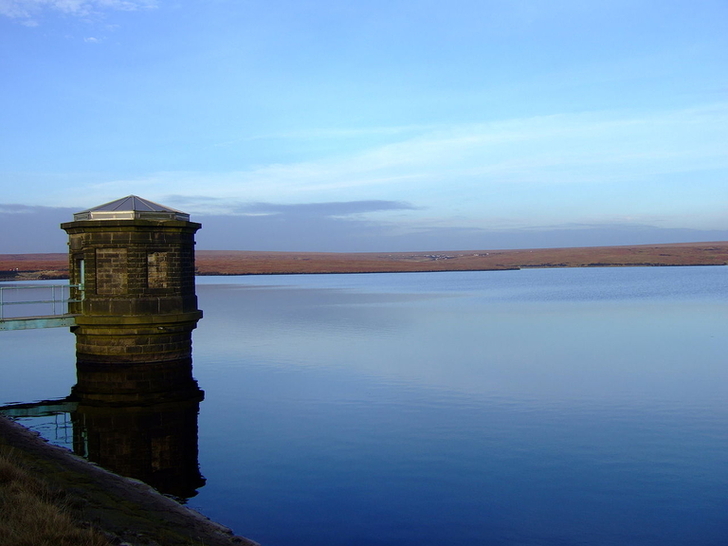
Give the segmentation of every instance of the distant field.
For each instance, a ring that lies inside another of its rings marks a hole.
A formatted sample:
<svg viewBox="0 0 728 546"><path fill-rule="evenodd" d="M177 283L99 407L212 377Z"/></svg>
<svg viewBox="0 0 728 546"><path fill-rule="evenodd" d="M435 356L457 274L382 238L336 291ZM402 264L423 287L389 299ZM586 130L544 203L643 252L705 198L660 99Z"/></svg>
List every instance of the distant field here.
<svg viewBox="0 0 728 546"><path fill-rule="evenodd" d="M728 265L728 242L711 242L652 245L512 250L431 251L427 252L369 253L260 252L256 251L196 251L196 267L198 275L232 275L265 274L446 271L461 270L491 270L538 267L674 266L679 265ZM68 275L67 255L60 253L48 254L0 254L0 280L26 280L64 278Z"/></svg>

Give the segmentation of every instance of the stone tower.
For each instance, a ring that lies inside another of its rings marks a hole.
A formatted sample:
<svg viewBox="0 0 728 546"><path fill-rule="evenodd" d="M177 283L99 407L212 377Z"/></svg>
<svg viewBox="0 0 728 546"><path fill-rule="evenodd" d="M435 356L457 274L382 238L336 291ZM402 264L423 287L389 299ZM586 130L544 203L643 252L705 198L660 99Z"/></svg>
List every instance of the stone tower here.
<svg viewBox="0 0 728 546"><path fill-rule="evenodd" d="M80 302L69 304L69 312L77 314L75 332L79 381L73 393L112 403L148 400L160 401L156 396L185 398L199 391L191 373L191 334L202 314L197 307L194 279L194 234L202 225L189 221L188 214L133 196L129 196L73 215L74 221L60 225L69 235L70 283L81 286L73 296Z"/></svg>

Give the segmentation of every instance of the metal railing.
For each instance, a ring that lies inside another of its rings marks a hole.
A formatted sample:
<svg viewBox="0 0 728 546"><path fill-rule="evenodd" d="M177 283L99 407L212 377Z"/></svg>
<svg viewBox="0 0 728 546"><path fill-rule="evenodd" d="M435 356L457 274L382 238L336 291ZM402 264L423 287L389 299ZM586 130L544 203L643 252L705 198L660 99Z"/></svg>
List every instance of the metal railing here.
<svg viewBox="0 0 728 546"><path fill-rule="evenodd" d="M68 314L68 304L83 301L83 285L76 285L64 284L60 285L38 284L22 285L0 286L0 320L8 318L23 318L18 316L6 317L6 306L17 305L50 305L50 313L44 312L35 312L34 315L41 315L56 316ZM20 294L28 293L22 291L33 291L38 294L40 299L25 299ZM71 289L78 289L81 295L81 299L70 298Z"/></svg>

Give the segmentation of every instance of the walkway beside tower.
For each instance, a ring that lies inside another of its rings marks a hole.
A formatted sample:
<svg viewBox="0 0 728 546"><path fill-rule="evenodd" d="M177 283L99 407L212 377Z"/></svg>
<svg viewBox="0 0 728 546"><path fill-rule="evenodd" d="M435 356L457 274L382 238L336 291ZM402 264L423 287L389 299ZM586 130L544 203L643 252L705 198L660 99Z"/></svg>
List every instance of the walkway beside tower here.
<svg viewBox="0 0 728 546"><path fill-rule="evenodd" d="M32 329L75 326L76 315L69 312L68 307L69 303L77 303L81 300L76 300L70 296L70 290L74 290L76 298L83 298L83 286L78 285L74 286L66 284L18 284L7 286L0 286L0 331Z"/></svg>

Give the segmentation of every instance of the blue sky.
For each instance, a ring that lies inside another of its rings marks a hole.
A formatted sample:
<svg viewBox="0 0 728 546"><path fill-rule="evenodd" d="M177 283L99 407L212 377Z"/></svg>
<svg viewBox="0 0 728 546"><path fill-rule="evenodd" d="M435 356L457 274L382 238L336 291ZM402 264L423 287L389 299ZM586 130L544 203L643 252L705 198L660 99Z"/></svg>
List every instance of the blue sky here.
<svg viewBox="0 0 728 546"><path fill-rule="evenodd" d="M634 244L728 239L728 4L723 0L674 1L418 0L207 0L0 0L1 71L0 98L0 253L64 251L65 234L57 228L70 214L132 193L186 211L203 224L198 249L379 251Z"/></svg>

